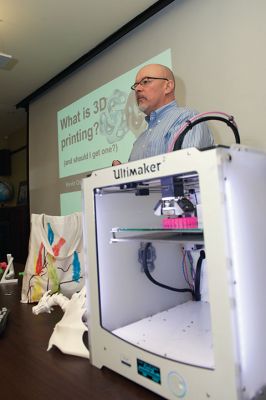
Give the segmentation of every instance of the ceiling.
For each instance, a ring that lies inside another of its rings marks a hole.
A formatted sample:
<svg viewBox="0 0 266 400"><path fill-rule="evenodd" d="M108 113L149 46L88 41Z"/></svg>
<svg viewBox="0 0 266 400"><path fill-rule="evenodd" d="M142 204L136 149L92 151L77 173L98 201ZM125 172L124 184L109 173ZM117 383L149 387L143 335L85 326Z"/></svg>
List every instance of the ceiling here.
<svg viewBox="0 0 266 400"><path fill-rule="evenodd" d="M26 126L26 112L22 109L15 109L17 104L93 48L110 35L152 5L158 2L153 0L77 0L73 1L59 0L0 0L0 53L11 55L12 58L5 67L0 69L0 139L6 138Z"/></svg>

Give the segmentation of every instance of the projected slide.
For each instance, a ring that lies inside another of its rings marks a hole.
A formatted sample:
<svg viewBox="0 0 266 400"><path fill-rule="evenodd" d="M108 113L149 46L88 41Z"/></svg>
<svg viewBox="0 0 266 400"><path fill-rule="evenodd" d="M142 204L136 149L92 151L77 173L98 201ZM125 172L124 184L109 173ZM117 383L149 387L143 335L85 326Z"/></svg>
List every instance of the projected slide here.
<svg viewBox="0 0 266 400"><path fill-rule="evenodd" d="M135 80L136 74L143 64L158 63L166 65L171 68L171 51L169 49L102 86L61 110L57 114L58 140L59 178L71 177L109 166L115 158L127 163L135 139L145 128L146 124L143 113L138 110L135 100L135 93L129 88ZM74 193L77 200L73 205L73 196L68 193L62 193L61 198L61 213L64 214L81 209L80 194ZM75 191L80 190L80 185L76 185L66 182L64 191L69 193L72 187Z"/></svg>

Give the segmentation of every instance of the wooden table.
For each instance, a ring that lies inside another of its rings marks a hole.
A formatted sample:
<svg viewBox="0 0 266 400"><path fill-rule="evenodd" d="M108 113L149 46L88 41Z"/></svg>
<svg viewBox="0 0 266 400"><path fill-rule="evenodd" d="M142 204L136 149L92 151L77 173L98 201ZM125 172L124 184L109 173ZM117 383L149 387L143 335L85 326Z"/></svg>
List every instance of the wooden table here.
<svg viewBox="0 0 266 400"><path fill-rule="evenodd" d="M17 284L0 285L0 307L6 306L10 311L6 328L4 332L0 337L0 367L1 399L36 400L84 400L108 399L115 400L157 400L161 397L134 383L106 368L100 370L92 366L88 359L63 354L55 346L47 353L47 345L55 325L61 318L63 314L60 308L56 307L51 314L41 314L37 316L32 314L32 305L20 303L21 279Z"/></svg>

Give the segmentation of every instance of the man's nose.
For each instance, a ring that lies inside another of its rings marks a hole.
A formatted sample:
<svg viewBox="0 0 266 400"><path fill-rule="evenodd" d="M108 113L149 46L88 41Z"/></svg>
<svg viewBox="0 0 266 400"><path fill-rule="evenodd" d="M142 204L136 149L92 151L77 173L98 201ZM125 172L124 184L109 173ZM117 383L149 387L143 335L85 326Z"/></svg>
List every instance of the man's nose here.
<svg viewBox="0 0 266 400"><path fill-rule="evenodd" d="M140 92L143 88L141 84L139 83L138 83L135 89L136 92Z"/></svg>

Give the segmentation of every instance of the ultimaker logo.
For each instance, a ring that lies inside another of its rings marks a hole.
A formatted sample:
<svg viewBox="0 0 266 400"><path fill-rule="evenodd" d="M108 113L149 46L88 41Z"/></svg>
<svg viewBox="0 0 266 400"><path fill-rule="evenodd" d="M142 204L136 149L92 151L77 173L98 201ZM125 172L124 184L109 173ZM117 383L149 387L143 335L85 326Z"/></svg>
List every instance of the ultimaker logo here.
<svg viewBox="0 0 266 400"><path fill-rule="evenodd" d="M115 169L113 170L115 179L128 178L133 176L137 176L153 172L159 172L160 168L161 162L150 164L143 163L143 165L135 168L126 167L124 168Z"/></svg>

